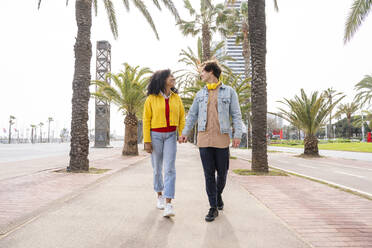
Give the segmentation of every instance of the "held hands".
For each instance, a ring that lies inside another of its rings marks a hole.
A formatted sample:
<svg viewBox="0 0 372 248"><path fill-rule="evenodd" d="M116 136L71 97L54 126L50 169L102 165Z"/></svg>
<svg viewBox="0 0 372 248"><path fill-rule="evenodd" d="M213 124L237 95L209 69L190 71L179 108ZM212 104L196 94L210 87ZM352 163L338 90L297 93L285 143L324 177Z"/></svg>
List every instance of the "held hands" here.
<svg viewBox="0 0 372 248"><path fill-rule="evenodd" d="M232 147L237 148L239 147L240 143L241 140L236 138L233 138L232 143Z"/></svg>
<svg viewBox="0 0 372 248"><path fill-rule="evenodd" d="M187 136L181 136L183 135L179 136L178 142L180 143L178 144L185 143L187 142Z"/></svg>
<svg viewBox="0 0 372 248"><path fill-rule="evenodd" d="M152 153L152 143L151 142L147 142L145 143L144 144L144 150L148 153Z"/></svg>

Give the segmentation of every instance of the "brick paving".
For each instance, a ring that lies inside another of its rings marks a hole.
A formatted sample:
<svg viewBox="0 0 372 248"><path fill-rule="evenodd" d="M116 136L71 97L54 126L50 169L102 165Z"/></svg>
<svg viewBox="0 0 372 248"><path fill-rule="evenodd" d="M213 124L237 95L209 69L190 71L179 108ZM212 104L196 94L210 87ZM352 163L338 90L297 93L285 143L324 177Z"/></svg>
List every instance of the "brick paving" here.
<svg viewBox="0 0 372 248"><path fill-rule="evenodd" d="M314 247L354 247L363 248L372 247L372 201L325 185L295 176L284 177L280 176L275 177L271 176L241 176L230 172L230 178L239 182L249 192L270 209L304 240ZM250 162L237 159L231 161L230 170L239 168L244 169L250 169Z"/></svg>
<svg viewBox="0 0 372 248"><path fill-rule="evenodd" d="M121 156L121 148L114 148L109 150L101 150L94 154L90 155L90 167L110 169L107 173L99 174L71 173L56 173L53 169L40 171L25 175L0 180L0 236L5 234L18 226L23 224L49 207L54 203L68 199L81 192L85 188L98 180L147 157L142 150L139 157L127 157ZM51 163L50 169L56 167L55 161L58 161L58 166L64 168L68 165L61 162L68 159L59 157L52 157L41 159L30 160L21 162L15 162L7 163L7 166L16 166L21 163L26 163L31 167L38 163ZM5 167L5 162L0 165Z"/></svg>

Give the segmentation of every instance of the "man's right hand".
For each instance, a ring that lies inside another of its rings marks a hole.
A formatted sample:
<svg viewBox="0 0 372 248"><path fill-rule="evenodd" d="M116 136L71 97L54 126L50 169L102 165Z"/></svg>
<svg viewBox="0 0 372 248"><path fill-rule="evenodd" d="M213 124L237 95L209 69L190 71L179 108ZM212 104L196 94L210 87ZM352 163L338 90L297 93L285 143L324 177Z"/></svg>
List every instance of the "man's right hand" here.
<svg viewBox="0 0 372 248"><path fill-rule="evenodd" d="M144 144L144 150L149 153L152 153L152 143L151 142L147 142L145 143Z"/></svg>
<svg viewBox="0 0 372 248"><path fill-rule="evenodd" d="M179 136L179 143L186 143L187 141L187 136Z"/></svg>

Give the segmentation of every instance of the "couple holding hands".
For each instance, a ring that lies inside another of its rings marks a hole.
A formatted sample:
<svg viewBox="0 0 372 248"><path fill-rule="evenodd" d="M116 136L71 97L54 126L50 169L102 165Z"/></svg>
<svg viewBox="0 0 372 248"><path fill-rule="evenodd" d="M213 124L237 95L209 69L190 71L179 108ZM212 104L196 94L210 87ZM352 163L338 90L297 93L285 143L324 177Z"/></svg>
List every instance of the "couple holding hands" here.
<svg viewBox="0 0 372 248"><path fill-rule="evenodd" d="M148 96L144 105L143 122L144 144L145 150L151 154L151 158L153 170L154 189L157 194L157 208L165 210L163 216L170 217L175 215L173 206L171 202L175 195L176 170L175 165L177 146L177 129L179 133L178 143L187 142L188 135L196 122L198 123L198 134L197 143L204 172L206 187L210 208L204 220L211 222L218 216L218 210L222 210L224 206L222 198L222 193L226 183L227 173L229 168L230 122L231 117L234 130L234 136L232 142L232 147L239 147L242 131L242 124L240 108L237 94L234 89L220 82L221 68L215 61L207 61L202 65L201 80L207 83L205 87L198 91L196 95L185 120L185 113L182 101L175 86L175 79L169 70L156 71L152 76L148 88Z"/></svg>

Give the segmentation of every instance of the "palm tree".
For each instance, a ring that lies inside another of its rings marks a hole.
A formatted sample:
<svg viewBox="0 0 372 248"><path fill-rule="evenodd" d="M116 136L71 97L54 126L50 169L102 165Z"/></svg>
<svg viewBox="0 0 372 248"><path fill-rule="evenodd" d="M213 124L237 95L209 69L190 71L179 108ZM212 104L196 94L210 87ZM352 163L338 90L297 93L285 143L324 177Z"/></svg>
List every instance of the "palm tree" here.
<svg viewBox="0 0 372 248"><path fill-rule="evenodd" d="M337 99L336 98L332 104L328 104L328 99L322 94L319 95L317 91L313 93L308 97L302 88L300 96L295 96L294 99L288 99L284 98L284 101L278 101L287 106L290 110L279 108L279 112L277 115L291 123L294 126L298 127L305 133L304 146L304 155L310 155L319 156L318 145L318 140L316 136L316 132L326 123L326 119L330 112L344 97L343 95Z"/></svg>
<svg viewBox="0 0 372 248"><path fill-rule="evenodd" d="M366 75L363 80L362 80L356 84L355 89L356 89L358 93L355 96L354 100L360 103L361 106L364 106L366 104L371 104L372 100L372 75Z"/></svg>
<svg viewBox="0 0 372 248"><path fill-rule="evenodd" d="M179 53L180 59L177 61L184 64L186 68L178 71L176 71L177 76L177 80L182 88L186 88L190 87L197 86L197 82L200 78L200 68L202 63L203 57L202 42L199 36L197 43L197 52L195 52L188 46L187 49L182 49L180 55ZM230 68L225 65L225 62L235 60L230 56L228 56L226 52L222 51L224 46L224 41L222 41L212 45L210 53L211 53L211 57L215 60L220 64L224 71L230 71ZM193 96L189 96L192 98L193 100ZM200 88L204 86L203 84Z"/></svg>
<svg viewBox="0 0 372 248"><path fill-rule="evenodd" d="M70 163L66 170L71 171L89 170L89 162L88 158L89 148L88 117L88 104L90 96L89 87L91 79L90 70L92 52L91 37L90 39L92 20L92 4L97 16L97 0L76 0L75 5L75 14L78 30L74 48L75 54L75 68L73 82L72 112L71 127L71 138ZM118 29L115 9L112 0L103 0L104 5L107 12L111 30L115 39L118 37ZM155 33L157 39L159 38L158 34L150 14L143 0L132 0L133 4L144 16ZM173 4L172 0L162 0L163 4L168 8L175 17L177 21L180 20L178 12ZM129 0L123 0L125 8L129 11ZM158 9L161 9L160 5L158 0L153 0L153 2ZM38 0L38 8L40 8L41 0ZM66 0L67 5L69 0Z"/></svg>
<svg viewBox="0 0 372 248"><path fill-rule="evenodd" d="M367 124L370 129L372 129L372 111L364 110L361 114L360 116L355 116L354 120L351 122L357 127L361 127L365 125L368 121L369 124Z"/></svg>
<svg viewBox="0 0 372 248"><path fill-rule="evenodd" d="M33 145L34 141L34 130L36 129L36 125L32 124L30 125L31 127L31 142Z"/></svg>
<svg viewBox="0 0 372 248"><path fill-rule="evenodd" d="M332 99L337 96L339 96L343 94L342 92L338 92L331 87L332 88L329 88L323 92L325 98L326 97L328 100L328 104L332 105ZM332 109L329 114L329 123L331 130L332 128ZM331 133L333 132L328 132L328 138L331 138Z"/></svg>
<svg viewBox="0 0 372 248"><path fill-rule="evenodd" d="M40 143L42 143L42 126L45 124L42 122L39 123L40 131Z"/></svg>
<svg viewBox="0 0 372 248"><path fill-rule="evenodd" d="M205 62L211 58L211 46L212 34L218 31L223 35L227 35L230 31L226 28L225 23L228 19L227 16L233 12L229 9L225 8L223 4L213 5L210 0L200 0L200 13L197 13L195 9L192 6L189 0L184 0L185 7L189 12L191 16L195 19L191 21L187 21L181 20L178 24L180 29L185 36L188 35L197 36L195 35L201 34L202 38L202 46L203 56L201 62Z"/></svg>
<svg viewBox="0 0 372 248"><path fill-rule="evenodd" d="M354 0L348 17L347 18L345 29L344 39L344 43L346 43L351 40L351 39L361 25L364 20L365 20L371 9L372 4L372 0Z"/></svg>
<svg viewBox="0 0 372 248"><path fill-rule="evenodd" d="M339 106L337 111L335 115L336 118L340 118L342 115L346 115L347 120L349 128L348 134L348 138L351 138L351 126L352 128L351 120L352 116L359 110L359 106L357 103L353 102L352 103L342 104Z"/></svg>
<svg viewBox="0 0 372 248"><path fill-rule="evenodd" d="M52 117L48 117L48 144L50 141L50 122L54 121Z"/></svg>
<svg viewBox="0 0 372 248"><path fill-rule="evenodd" d="M93 81L98 87L97 93L92 93L92 95L98 97L103 100L114 103L123 113L126 116L124 121L125 127L125 136L124 145L122 153L124 155L138 155L137 129L138 123L138 119L136 119L142 115L143 105L146 99L145 89L148 84L149 79L146 75L152 71L148 68L132 67L127 64L124 64L125 68L121 73L115 74L108 73L107 75L114 83L114 87L104 81Z"/></svg>
<svg viewBox="0 0 372 248"><path fill-rule="evenodd" d="M259 172L269 172L267 156L267 141L266 136L267 130L267 106L266 73L266 31L265 8L265 1L248 0L248 12L249 38L251 49L252 75L252 99L251 97L252 105L252 170Z"/></svg>
<svg viewBox="0 0 372 248"><path fill-rule="evenodd" d="M9 135L8 142L10 145L11 141L11 128L14 123L14 121L16 118L14 116L10 115L9 120Z"/></svg>

